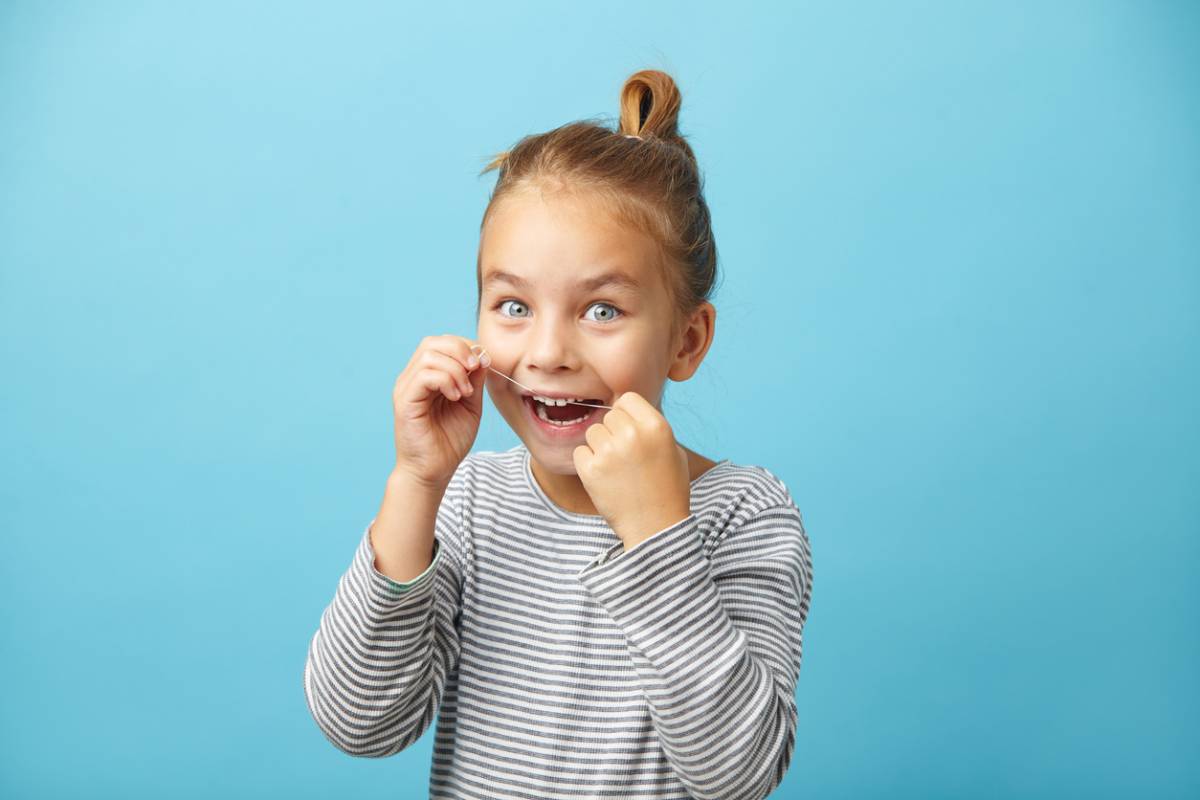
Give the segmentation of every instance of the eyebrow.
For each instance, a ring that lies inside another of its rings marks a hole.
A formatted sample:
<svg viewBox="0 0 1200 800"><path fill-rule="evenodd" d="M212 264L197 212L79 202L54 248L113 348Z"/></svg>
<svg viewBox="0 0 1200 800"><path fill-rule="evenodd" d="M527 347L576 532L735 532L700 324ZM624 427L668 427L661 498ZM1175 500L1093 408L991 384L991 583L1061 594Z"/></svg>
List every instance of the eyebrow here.
<svg viewBox="0 0 1200 800"><path fill-rule="evenodd" d="M642 285L632 277L624 273L615 271L609 271L587 279L580 281L576 284L584 291L594 291L603 287L609 286L632 291L638 291ZM503 271L492 271L484 278L484 286L489 288L492 284L503 282L520 289L527 289L531 286L529 281L517 275Z"/></svg>

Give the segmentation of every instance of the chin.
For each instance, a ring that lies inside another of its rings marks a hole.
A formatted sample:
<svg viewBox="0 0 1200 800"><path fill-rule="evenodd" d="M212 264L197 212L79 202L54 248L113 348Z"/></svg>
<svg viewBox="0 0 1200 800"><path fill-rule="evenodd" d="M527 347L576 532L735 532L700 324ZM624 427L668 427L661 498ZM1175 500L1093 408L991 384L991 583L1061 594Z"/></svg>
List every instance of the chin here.
<svg viewBox="0 0 1200 800"><path fill-rule="evenodd" d="M574 463L573 452L577 445L550 446L540 442L532 442L523 438L524 444L543 471L553 474L566 475L577 475L577 471Z"/></svg>

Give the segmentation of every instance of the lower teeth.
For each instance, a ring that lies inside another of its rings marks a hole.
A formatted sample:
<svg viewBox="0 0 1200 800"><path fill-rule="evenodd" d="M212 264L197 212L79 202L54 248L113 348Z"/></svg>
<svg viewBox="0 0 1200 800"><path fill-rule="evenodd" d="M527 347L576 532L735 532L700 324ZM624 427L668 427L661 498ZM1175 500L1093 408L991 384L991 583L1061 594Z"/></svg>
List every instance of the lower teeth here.
<svg viewBox="0 0 1200 800"><path fill-rule="evenodd" d="M537 414L540 419L553 425L564 426L576 424L586 419L587 414L577 419L565 421L559 421L548 418L545 405L537 401L533 401L537 406Z"/></svg>

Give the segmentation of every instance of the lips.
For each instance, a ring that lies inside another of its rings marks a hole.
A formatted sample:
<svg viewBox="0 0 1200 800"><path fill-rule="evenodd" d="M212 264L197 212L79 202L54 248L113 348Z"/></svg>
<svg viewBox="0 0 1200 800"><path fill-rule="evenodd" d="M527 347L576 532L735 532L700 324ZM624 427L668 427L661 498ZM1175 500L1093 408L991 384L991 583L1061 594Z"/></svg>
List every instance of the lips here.
<svg viewBox="0 0 1200 800"><path fill-rule="evenodd" d="M568 404L564 408L572 408L578 410L581 420L567 424L557 423L542 419L538 410L542 405L530 395L523 395L522 400L534 429L541 434L543 438L553 442L562 441L567 439L576 440L582 437L587 428L599 421L604 409L592 406L584 406Z"/></svg>

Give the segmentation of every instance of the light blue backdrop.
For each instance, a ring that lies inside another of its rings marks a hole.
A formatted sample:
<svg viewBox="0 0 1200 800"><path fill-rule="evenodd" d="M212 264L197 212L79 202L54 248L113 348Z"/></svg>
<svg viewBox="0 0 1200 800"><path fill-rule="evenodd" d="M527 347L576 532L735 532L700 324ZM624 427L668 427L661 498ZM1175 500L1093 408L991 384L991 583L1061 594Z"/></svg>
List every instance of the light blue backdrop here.
<svg viewBox="0 0 1200 800"><path fill-rule="evenodd" d="M665 408L681 440L708 456L767 466L791 486L815 549L813 599L798 693L796 757L776 798L1194 797L1200 791L1198 357L1200 326L1200 15L1196 3L543 4L259 4L5 3L0 18L0 302L3 390L0 794L6 798L425 797L433 733L392 760L351 759L325 741L304 707L301 667L312 632L379 501L393 454L390 387L423 335L474 332L474 261L480 217L495 176L475 176L489 156L524 135L597 113L615 118L621 81L643 66L669 70L683 89L682 123L704 168L724 272L715 343L695 380L671 386ZM489 403L476 449L505 449L518 441Z"/></svg>

